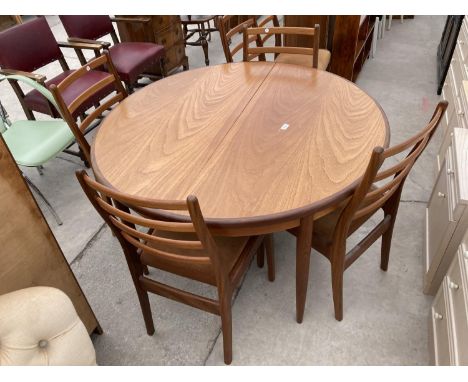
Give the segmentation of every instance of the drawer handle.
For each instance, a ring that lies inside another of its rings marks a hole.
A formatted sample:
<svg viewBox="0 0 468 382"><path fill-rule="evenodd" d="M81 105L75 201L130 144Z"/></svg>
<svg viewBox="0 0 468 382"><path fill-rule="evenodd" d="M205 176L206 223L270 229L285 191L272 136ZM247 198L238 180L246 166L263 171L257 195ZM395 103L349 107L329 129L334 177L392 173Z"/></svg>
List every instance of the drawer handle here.
<svg viewBox="0 0 468 382"><path fill-rule="evenodd" d="M434 319L438 320L442 320L443 318L444 317L440 314L436 312L435 311L433 315Z"/></svg>
<svg viewBox="0 0 468 382"><path fill-rule="evenodd" d="M438 192L438 197L443 198L445 198L446 195L444 193L440 192Z"/></svg>
<svg viewBox="0 0 468 382"><path fill-rule="evenodd" d="M459 285L457 284L452 281L450 281L449 286L450 289L457 290L459 289Z"/></svg>
<svg viewBox="0 0 468 382"><path fill-rule="evenodd" d="M454 170L450 169L447 169L447 174L449 175L453 175L454 174Z"/></svg>

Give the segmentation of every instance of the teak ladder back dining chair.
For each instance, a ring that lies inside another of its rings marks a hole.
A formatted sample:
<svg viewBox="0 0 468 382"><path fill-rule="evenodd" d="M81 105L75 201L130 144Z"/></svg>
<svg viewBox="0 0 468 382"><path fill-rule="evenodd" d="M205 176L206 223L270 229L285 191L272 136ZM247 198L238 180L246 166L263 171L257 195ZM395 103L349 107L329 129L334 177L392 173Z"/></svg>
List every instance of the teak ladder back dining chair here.
<svg viewBox="0 0 468 382"><path fill-rule="evenodd" d="M127 97L127 93L120 80L111 60L108 52L104 51L102 55L92 60L85 65L74 72L57 85L54 84L49 87L58 105L63 117L68 124L73 133L78 144L85 157L87 166L91 165L90 146L84 135L87 128L107 110L117 103ZM64 97L65 91L89 72L101 67L105 67L109 70L105 77L88 89L79 94L73 99L66 101ZM110 86L114 86L115 93L97 105L93 111L78 123L73 116L75 110L79 108L97 93Z"/></svg>
<svg viewBox="0 0 468 382"><path fill-rule="evenodd" d="M237 53L242 51L243 47L243 40L234 45L232 42L232 38L238 34L243 32L244 25L246 27L256 26L255 16L253 16L244 21L238 23L238 24L231 28L232 24L233 17L237 17L230 15L225 15L220 17L218 21L218 27L222 44L223 49L227 63L235 62L233 58ZM249 38L249 43L257 40L260 41L257 36L253 36ZM261 46L258 43L257 41L257 46Z"/></svg>
<svg viewBox="0 0 468 382"><path fill-rule="evenodd" d="M440 122L448 103L444 101L439 103L428 125L416 135L401 143L387 149L376 147L373 152L369 163L362 179L347 203L343 206L338 206L335 211L313 222L313 230L311 247L315 249L330 260L331 266L332 284L335 318L340 322L343 317L343 279L344 271L360 257L378 238L382 237L381 250L381 269L387 272L393 230L398 210L402 190L406 179L415 162L425 149ZM384 217L369 234L350 250L346 252L346 239L379 210L383 209ZM379 171L385 160L405 151L409 151L406 157L397 163L383 170ZM305 281L301 288L307 288L308 274L308 269L307 274L301 275L300 279ZM289 231L297 236L297 228ZM305 306L301 306L302 312Z"/></svg>
<svg viewBox="0 0 468 382"><path fill-rule="evenodd" d="M252 16L246 20L242 21L238 18L239 22L236 26L232 26L233 21L233 17L238 17L240 16L225 15L219 18L218 25L222 44L227 63L233 62L233 56L242 50L244 42L242 40L230 48L232 38L239 33L243 33L243 27L265 27L270 23L276 27L280 26L279 21L276 15L268 15L257 24L257 16ZM257 46L263 46L270 38L274 36L275 40L275 46L281 46L281 35L275 34L276 35L266 35L262 38L259 36L249 36L249 44L255 41ZM265 55L260 55L260 60L265 61ZM275 58L278 57L276 53Z"/></svg>
<svg viewBox="0 0 468 382"><path fill-rule="evenodd" d="M243 46L243 61L250 61L258 55L275 54L275 62L293 64L317 68L321 70L326 70L330 60L330 52L323 49L319 49L320 33L320 27L317 23L314 28L298 27L244 27L243 36L244 43ZM265 38L272 35L278 35L281 39L281 35L301 35L313 37L313 48L307 47L298 47L277 45L273 46L268 46L264 45L255 47L250 47L247 43L252 36L259 36L262 42Z"/></svg>
<svg viewBox="0 0 468 382"><path fill-rule="evenodd" d="M89 200L112 230L121 245L137 292L148 334L152 335L155 331L148 296L150 292L188 305L221 316L225 364L230 364L232 360L232 323L231 304L234 290L239 285L255 254L264 255L265 250L269 267L268 276L270 281L274 281L274 270L273 247L270 236L260 236L231 238L213 237L206 224L196 197L191 195L184 201L174 201L152 200L128 195L112 190L90 178L85 171L75 173ZM145 276L145 267L152 267L217 287L219 299L215 300L188 292L159 282ZM190 215L185 222L153 219L141 214L144 209L153 209L183 213Z"/></svg>

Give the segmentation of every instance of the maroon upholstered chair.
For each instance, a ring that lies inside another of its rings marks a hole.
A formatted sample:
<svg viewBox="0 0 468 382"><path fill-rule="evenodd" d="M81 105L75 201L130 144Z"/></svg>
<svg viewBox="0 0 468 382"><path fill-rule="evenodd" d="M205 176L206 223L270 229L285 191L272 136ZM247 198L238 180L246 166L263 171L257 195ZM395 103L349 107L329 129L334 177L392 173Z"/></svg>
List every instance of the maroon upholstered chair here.
<svg viewBox="0 0 468 382"><path fill-rule="evenodd" d="M90 43L97 43L101 44L102 48L109 50L111 59L118 73L120 78L125 83L129 93L133 91L133 87L137 84L138 79L143 75L152 79L155 77L144 73L156 63L161 64L161 72L164 73L164 61L165 53L164 46L152 43L144 42L119 42L118 38L111 21L120 22L145 23L150 21L150 19L138 18L112 18L108 16L89 16L69 15L67 16L59 16L71 42ZM114 45L110 47L110 43L102 41L98 41L98 39L109 34L111 35ZM86 59L82 53L78 53L78 57L82 65L85 65Z"/></svg>
<svg viewBox="0 0 468 382"><path fill-rule="evenodd" d="M0 32L0 74L20 74L39 82L48 87L53 84L57 84L73 72L69 67L59 47L72 48L76 50L89 49L99 55L100 45L76 42L57 42L45 18L40 17ZM16 80L9 80L19 100L28 119L35 120L33 111L50 115L54 117L60 117L54 107L36 90L31 91L25 94ZM72 100L109 74L101 71L90 71L69 88L64 96L65 100ZM113 85L103 89L73 113L75 118L83 113L113 91ZM34 71L56 61L60 63L63 72L48 80L43 75L31 73Z"/></svg>

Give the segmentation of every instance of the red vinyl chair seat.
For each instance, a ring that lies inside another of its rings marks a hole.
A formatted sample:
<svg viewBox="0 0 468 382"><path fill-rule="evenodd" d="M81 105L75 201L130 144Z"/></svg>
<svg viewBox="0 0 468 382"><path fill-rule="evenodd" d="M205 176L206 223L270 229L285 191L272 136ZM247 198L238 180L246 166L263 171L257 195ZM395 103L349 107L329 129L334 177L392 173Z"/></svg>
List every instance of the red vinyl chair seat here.
<svg viewBox="0 0 468 382"><path fill-rule="evenodd" d="M138 80L138 76L143 73L154 65L159 63L160 59L165 53L164 46L152 43L138 42L122 42L112 46L109 51L113 63L120 77L125 83L132 84Z"/></svg>
<svg viewBox="0 0 468 382"><path fill-rule="evenodd" d="M76 81L68 88L64 92L63 96L66 103L68 105L78 96L94 84L103 79L110 76L110 73L99 71L90 71ZM24 99L27 106L31 109L40 113L49 114L49 107L48 102L45 97L40 94L36 89L26 94ZM113 84L110 84L88 100L76 110L73 114L75 118L97 103L114 90ZM57 85L69 75L75 71L73 70L68 70L60 74L45 82L47 88L53 84Z"/></svg>

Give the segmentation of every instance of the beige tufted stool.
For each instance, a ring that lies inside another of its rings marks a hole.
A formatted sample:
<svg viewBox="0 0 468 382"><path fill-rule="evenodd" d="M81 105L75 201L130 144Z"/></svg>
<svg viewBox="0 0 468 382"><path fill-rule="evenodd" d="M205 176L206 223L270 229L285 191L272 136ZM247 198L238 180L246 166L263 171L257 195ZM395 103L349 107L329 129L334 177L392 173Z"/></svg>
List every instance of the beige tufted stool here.
<svg viewBox="0 0 468 382"><path fill-rule="evenodd" d="M79 318L71 301L66 294L56 288L46 287L31 287L6 294L0 296L0 365L96 365L95 351L86 329Z"/></svg>

